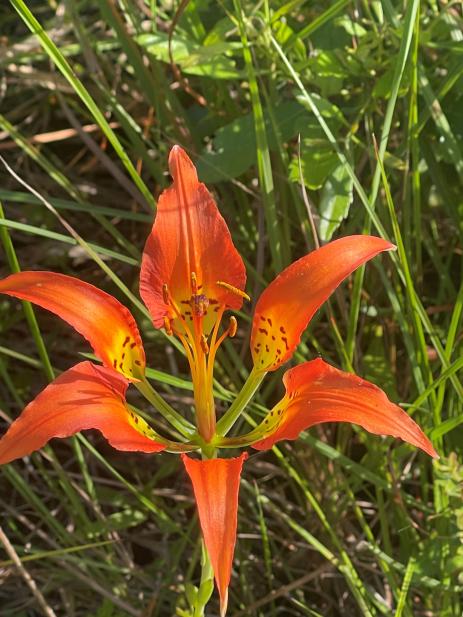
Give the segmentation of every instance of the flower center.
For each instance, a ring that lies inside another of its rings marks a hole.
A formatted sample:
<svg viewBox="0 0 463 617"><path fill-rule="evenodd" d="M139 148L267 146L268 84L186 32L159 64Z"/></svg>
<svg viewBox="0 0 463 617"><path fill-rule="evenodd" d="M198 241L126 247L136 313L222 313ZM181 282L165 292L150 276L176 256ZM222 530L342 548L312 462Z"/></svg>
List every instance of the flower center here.
<svg viewBox="0 0 463 617"><path fill-rule="evenodd" d="M202 317L207 314L207 309L209 305L209 300L205 294L195 294L191 296L191 297L189 302L192 310L193 314L198 317Z"/></svg>
<svg viewBox="0 0 463 617"><path fill-rule="evenodd" d="M227 337L234 337L237 330L237 322L235 317L231 317L229 325L219 337L219 330L223 314L226 308L225 304L207 294L202 284L198 283L196 272L191 272L190 277L190 295L177 301L172 297L168 285L164 283L162 289L163 299L168 308L168 313L164 318L164 326L167 334L177 336L185 349L192 376L198 429L202 437L209 443L215 433L215 407L212 393L213 379L213 366L218 348ZM225 282L217 281L216 285L247 299L247 294Z"/></svg>

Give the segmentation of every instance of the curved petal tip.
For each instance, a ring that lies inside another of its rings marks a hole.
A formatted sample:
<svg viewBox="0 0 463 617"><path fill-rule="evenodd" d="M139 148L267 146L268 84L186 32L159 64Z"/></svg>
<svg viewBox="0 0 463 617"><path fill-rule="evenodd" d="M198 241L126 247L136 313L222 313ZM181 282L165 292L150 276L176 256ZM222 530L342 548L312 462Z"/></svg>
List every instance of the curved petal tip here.
<svg viewBox="0 0 463 617"><path fill-rule="evenodd" d="M168 160L169 170L174 182L176 182L182 174L187 175L192 174L192 179L197 180L197 174L195 166L183 148L178 145L174 145L170 151Z"/></svg>
<svg viewBox="0 0 463 617"><path fill-rule="evenodd" d="M372 434L395 436L424 451L433 458L438 458L438 454L430 441L415 421L402 409L390 401L379 387L352 374L341 371L318 358L312 361L306 362L286 372L283 379L287 394L269 413L263 424L266 435L252 446L259 450L269 448L282 439L296 439L300 433L314 425L326 422L348 422L359 425Z"/></svg>
<svg viewBox="0 0 463 617"><path fill-rule="evenodd" d="M251 336L251 348L254 364L258 370L267 371L275 370L292 356L303 332L315 313L340 284L357 268L382 252L397 249L392 243L379 237L364 235L354 235L337 239L306 255L290 265L278 275L262 293L256 305Z"/></svg>

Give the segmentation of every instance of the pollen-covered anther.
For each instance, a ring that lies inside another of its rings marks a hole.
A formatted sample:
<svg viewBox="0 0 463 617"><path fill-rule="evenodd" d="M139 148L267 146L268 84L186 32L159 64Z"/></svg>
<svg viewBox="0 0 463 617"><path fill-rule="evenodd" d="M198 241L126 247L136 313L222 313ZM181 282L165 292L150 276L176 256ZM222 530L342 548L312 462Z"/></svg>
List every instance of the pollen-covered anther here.
<svg viewBox="0 0 463 617"><path fill-rule="evenodd" d="M208 354L209 352L209 347L206 336L203 333L200 340L201 348L204 354Z"/></svg>
<svg viewBox="0 0 463 617"><path fill-rule="evenodd" d="M195 272L191 272L190 278L191 282L191 291L193 296L197 294L198 289L196 273Z"/></svg>
<svg viewBox="0 0 463 617"><path fill-rule="evenodd" d="M164 303L168 305L170 302L168 286L165 282L162 286L162 294Z"/></svg>
<svg viewBox="0 0 463 617"><path fill-rule="evenodd" d="M228 330L228 334L230 338L232 338L236 335L237 329L237 321L235 317L231 315Z"/></svg>
<svg viewBox="0 0 463 617"><path fill-rule="evenodd" d="M250 301L250 296L240 289L226 282L222 281L216 281L216 284L221 287L234 294L248 301Z"/></svg>
<svg viewBox="0 0 463 617"><path fill-rule="evenodd" d="M170 336L172 336L173 332L170 319L166 316L164 316L164 326L166 333Z"/></svg>

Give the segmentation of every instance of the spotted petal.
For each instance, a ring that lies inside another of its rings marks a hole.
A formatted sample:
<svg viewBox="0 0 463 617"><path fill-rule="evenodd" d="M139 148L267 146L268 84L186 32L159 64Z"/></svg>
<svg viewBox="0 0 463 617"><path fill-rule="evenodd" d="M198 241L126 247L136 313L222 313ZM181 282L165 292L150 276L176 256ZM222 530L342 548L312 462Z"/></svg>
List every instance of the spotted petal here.
<svg viewBox="0 0 463 617"><path fill-rule="evenodd" d="M115 449L125 451L158 452L166 448L149 436L153 433L143 419L128 409L125 403L125 394L128 384L127 379L111 370L86 361L78 364L61 375L49 385L26 407L18 418L12 423L7 432L0 440L0 464L4 464L38 450L54 437L64 438L86 429L98 429Z"/></svg>
<svg viewBox="0 0 463 617"><path fill-rule="evenodd" d="M399 407L390 401L381 389L355 375L341 371L319 359L302 364L286 372L283 379L287 394L272 410L256 432L266 436L252 445L255 449L262 450L270 448L277 442L283 439L295 440L301 432L316 424L327 422L348 422L357 424L372 433L397 437L421 449L434 458L438 456L431 443L416 423Z"/></svg>
<svg viewBox="0 0 463 617"><path fill-rule="evenodd" d="M273 371L291 357L302 333L315 313L345 278L361 265L381 252L395 248L392 244L380 238L360 235L345 237L332 242L306 255L283 270L261 295L256 306L251 336L251 350L255 366L265 371Z"/></svg>
<svg viewBox="0 0 463 617"><path fill-rule="evenodd" d="M135 321L129 310L113 297L92 285L70 276L44 271L14 273L0 282L0 292L35 304L56 314L71 325L88 340L97 355L105 365L112 368L126 376L130 380L135 380L143 375L145 366L145 355L139 332Z"/></svg>
<svg viewBox="0 0 463 617"><path fill-rule="evenodd" d="M202 305L201 311L205 310L204 331L209 332L215 321L215 317L220 305L236 309L242 305L242 298L225 286L216 285L219 280L240 290L244 289L246 277L244 264L232 241L228 228L207 188L198 179L195 167L185 152L178 146L173 146L169 158L169 166L173 181L172 186L163 192L158 201L156 218L143 255L140 282L140 293L151 314L155 327L163 327L165 318L174 319L180 312L186 320L191 320L191 314L195 307L192 301L191 273L195 273L197 281L197 296ZM178 308L178 313L166 301L162 291L164 283L168 287L170 295Z"/></svg>
<svg viewBox="0 0 463 617"><path fill-rule="evenodd" d="M182 457L188 474L192 482L205 544L208 551L220 597L221 609L221 616L225 615L228 598L228 588L230 580L233 557L236 540L238 499L240 477L243 463L247 456L245 452L239 458L223 459L199 460L192 459L184 455Z"/></svg>

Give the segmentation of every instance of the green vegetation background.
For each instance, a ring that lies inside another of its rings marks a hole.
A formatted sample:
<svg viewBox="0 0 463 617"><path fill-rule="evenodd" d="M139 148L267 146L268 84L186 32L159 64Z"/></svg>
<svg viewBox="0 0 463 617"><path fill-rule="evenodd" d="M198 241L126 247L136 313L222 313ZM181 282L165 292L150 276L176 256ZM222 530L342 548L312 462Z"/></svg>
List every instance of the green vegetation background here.
<svg viewBox="0 0 463 617"><path fill-rule="evenodd" d="M312 212L321 241L347 234L371 233L388 237L400 247L396 255L378 258L350 279L314 319L294 360L321 357L380 385L422 425L443 457L436 464L404 444L366 434L354 427L325 425L266 454L253 454L245 466L240 501L239 534L230 593L230 616L396 616L461 617L463 604L462 325L463 45L461 3L449 1L234 1L190 0L182 14L179 2L147 0L11 0L0 7L0 154L17 175L47 199L104 261L106 273L49 209L0 162L2 275L13 269L49 269L77 276L117 295L137 315L155 382L175 406L188 412L192 399L184 360L139 309L137 285L139 257L152 220L155 198L168 183L166 156L174 142L184 146L198 165L200 176L214 192L248 269L248 290L253 300L280 269L315 246L307 212ZM0 470L1 526L50 607L59 615L166 617L185 606L184 587L198 582L200 551L191 490L177 457L115 453L96 432L71 440L53 442L52 447ZM0 411L2 431L55 372L66 369L89 350L84 341L53 316L3 297L0 301ZM240 316L238 336L219 353L216 396L222 410L250 369L248 342L250 307ZM0 614L4 617L45 615L19 573L0 548ZM256 417L281 394L281 375L270 375L249 413ZM301 176L308 198L301 196ZM214 601L208 615L218 614Z"/></svg>

